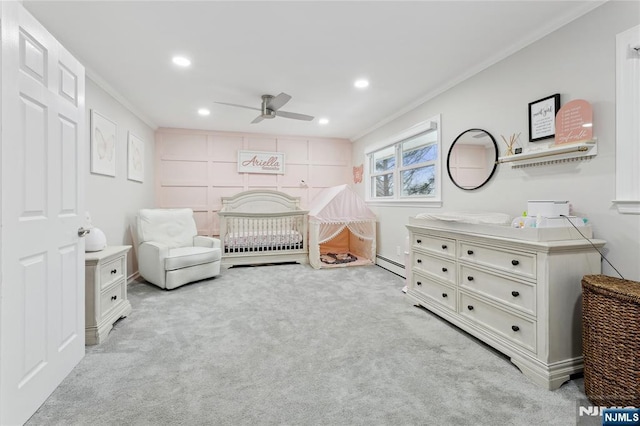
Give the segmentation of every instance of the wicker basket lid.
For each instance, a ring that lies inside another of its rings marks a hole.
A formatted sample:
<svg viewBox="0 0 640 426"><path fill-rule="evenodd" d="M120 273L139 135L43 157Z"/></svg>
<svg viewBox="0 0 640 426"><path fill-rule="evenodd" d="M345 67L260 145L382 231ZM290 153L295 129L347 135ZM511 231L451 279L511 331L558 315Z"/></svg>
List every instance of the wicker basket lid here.
<svg viewBox="0 0 640 426"><path fill-rule="evenodd" d="M639 304L640 304L640 282L628 280L602 275L587 275L583 277L582 282L583 289L587 288L592 291L605 295L622 299Z"/></svg>

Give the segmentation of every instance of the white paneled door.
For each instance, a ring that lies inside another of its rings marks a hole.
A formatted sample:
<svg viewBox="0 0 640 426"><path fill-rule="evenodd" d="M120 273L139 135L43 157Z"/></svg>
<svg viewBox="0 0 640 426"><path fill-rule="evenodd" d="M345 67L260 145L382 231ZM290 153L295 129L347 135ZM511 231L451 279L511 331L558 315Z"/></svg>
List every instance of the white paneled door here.
<svg viewBox="0 0 640 426"><path fill-rule="evenodd" d="M0 425L22 424L29 418L84 356L84 243L78 235L84 216L84 94L84 69L18 2L2 2L1 27L2 34L1 137L1 215L0 350Z"/></svg>

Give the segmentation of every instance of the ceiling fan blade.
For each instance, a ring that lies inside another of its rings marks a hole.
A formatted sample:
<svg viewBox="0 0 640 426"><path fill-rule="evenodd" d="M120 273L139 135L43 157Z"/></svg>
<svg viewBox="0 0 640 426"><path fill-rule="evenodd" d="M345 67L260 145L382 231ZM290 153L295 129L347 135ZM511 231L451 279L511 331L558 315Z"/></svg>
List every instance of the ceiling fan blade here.
<svg viewBox="0 0 640 426"><path fill-rule="evenodd" d="M266 105L268 109L275 111L277 110L286 104L291 98L291 96L283 92L282 92L278 95L268 100L267 105Z"/></svg>
<svg viewBox="0 0 640 426"><path fill-rule="evenodd" d="M255 124L260 122L264 119L262 115L260 115L256 117L251 123L251 124Z"/></svg>
<svg viewBox="0 0 640 426"><path fill-rule="evenodd" d="M242 108L260 111L262 110L259 108L251 107L243 105L235 104L231 103L219 102L213 102L215 103L229 106L240 107Z"/></svg>
<svg viewBox="0 0 640 426"><path fill-rule="evenodd" d="M308 115L290 112L284 111L276 111L275 114L280 117L295 119L300 120L310 121L314 119L314 117Z"/></svg>

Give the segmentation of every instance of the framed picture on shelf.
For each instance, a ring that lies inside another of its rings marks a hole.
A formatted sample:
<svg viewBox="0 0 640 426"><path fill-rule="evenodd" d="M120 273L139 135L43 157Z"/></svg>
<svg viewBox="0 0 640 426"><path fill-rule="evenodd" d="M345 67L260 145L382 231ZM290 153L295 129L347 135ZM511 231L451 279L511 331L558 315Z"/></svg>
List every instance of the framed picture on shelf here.
<svg viewBox="0 0 640 426"><path fill-rule="evenodd" d="M535 101L528 104L529 139L529 141L533 142L555 137L556 115L560 107L560 94L555 94Z"/></svg>
<svg viewBox="0 0 640 426"><path fill-rule="evenodd" d="M91 156L90 169L91 173L115 177L116 173L116 157L115 149L117 134L117 124L94 110L91 110L90 124L91 132Z"/></svg>
<svg viewBox="0 0 640 426"><path fill-rule="evenodd" d="M134 181L143 182L144 178L144 142L132 133L128 131L128 179Z"/></svg>

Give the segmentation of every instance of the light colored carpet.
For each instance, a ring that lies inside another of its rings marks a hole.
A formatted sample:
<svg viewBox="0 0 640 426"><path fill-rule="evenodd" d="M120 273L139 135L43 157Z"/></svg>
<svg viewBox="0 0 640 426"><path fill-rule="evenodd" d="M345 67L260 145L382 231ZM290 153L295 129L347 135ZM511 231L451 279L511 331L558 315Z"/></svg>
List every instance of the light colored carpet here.
<svg viewBox="0 0 640 426"><path fill-rule="evenodd" d="M401 290L405 280L375 265L319 270L303 265L274 265L226 269L215 279L191 284L168 292L143 282L130 284L129 295L134 311L118 323L104 344L88 347L85 357L27 424L34 425L487 425L576 425L577 401L584 400L582 379L572 380L556 391L547 391L531 383L505 357L411 302Z"/></svg>

